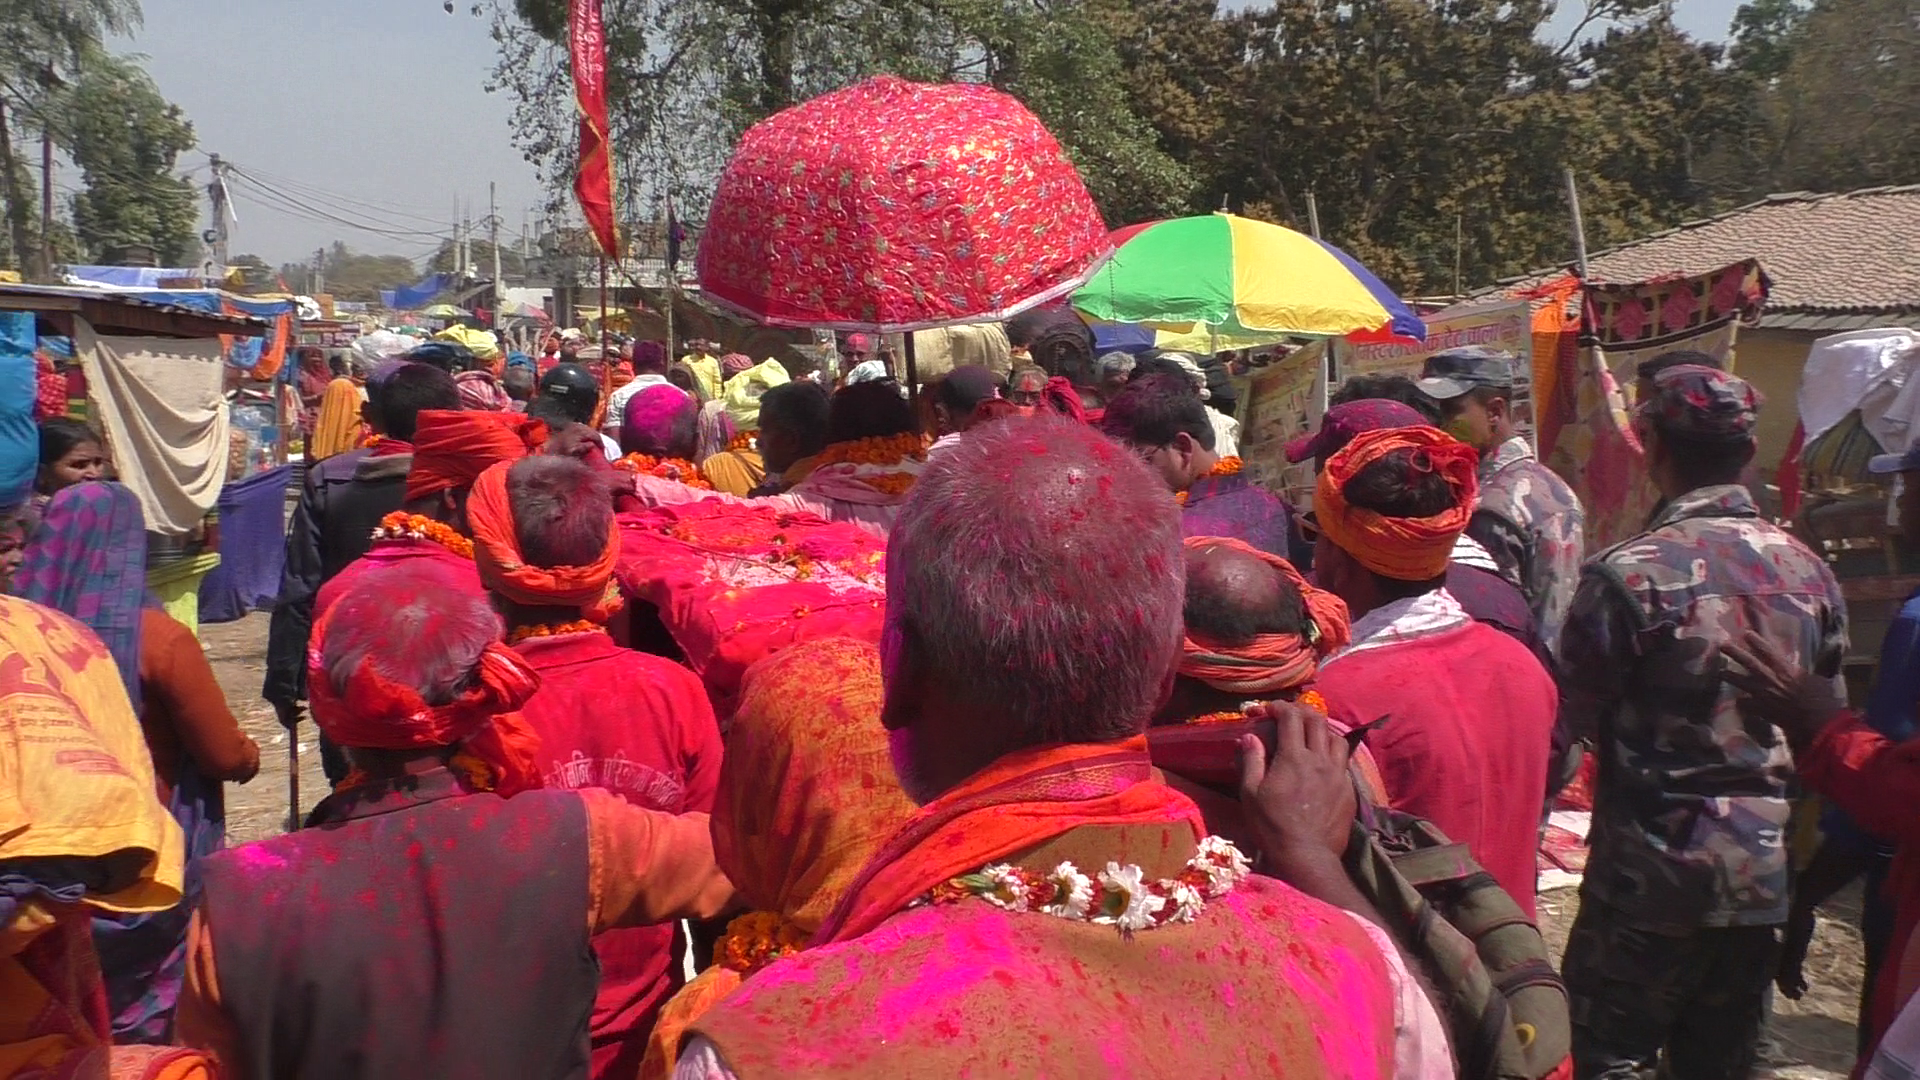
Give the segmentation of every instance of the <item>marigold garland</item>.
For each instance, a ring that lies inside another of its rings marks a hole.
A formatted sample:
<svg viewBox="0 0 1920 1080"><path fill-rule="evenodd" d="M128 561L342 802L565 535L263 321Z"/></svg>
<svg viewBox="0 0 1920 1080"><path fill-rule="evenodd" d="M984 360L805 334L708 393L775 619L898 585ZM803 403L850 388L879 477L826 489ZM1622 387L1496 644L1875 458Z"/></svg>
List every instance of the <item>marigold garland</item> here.
<svg viewBox="0 0 1920 1080"><path fill-rule="evenodd" d="M721 966L745 976L753 973L781 958L797 953L806 947L811 935L796 923L777 912L755 911L735 918L729 922L724 935L716 945L715 961Z"/></svg>
<svg viewBox="0 0 1920 1080"><path fill-rule="evenodd" d="M1141 866L1111 862L1094 877L1081 873L1073 863L1063 861L1051 871L1041 872L1004 864L992 864L973 874L953 878L934 887L922 903L951 903L972 896L1014 913L1039 912L1057 917L1114 926L1124 935L1174 922L1191 923L1209 900L1221 898L1250 873L1249 862L1232 843L1215 835L1201 839L1198 852L1176 877L1147 881Z"/></svg>
<svg viewBox="0 0 1920 1080"><path fill-rule="evenodd" d="M1205 714L1186 720L1186 724L1224 723L1245 721L1247 717L1246 708L1236 710L1227 710ZM1325 715L1327 711L1327 704L1323 695L1316 690L1307 689L1291 700L1295 703L1311 708Z"/></svg>
<svg viewBox="0 0 1920 1080"><path fill-rule="evenodd" d="M535 624L515 627L510 631L507 644L514 645L530 639L571 634L592 632L604 629L601 625L585 618L568 622L551 624Z"/></svg>
<svg viewBox="0 0 1920 1080"><path fill-rule="evenodd" d="M627 455L613 463L615 468L632 473L648 475L682 484L696 489L713 490L712 486L700 473L697 467L690 461L679 458L662 458L636 453Z"/></svg>
<svg viewBox="0 0 1920 1080"><path fill-rule="evenodd" d="M916 474L902 472L873 476L855 477L859 482L882 493L892 495L903 495L911 489L918 478Z"/></svg>
<svg viewBox="0 0 1920 1080"><path fill-rule="evenodd" d="M1243 459L1235 455L1219 458L1216 464L1198 479L1204 479L1237 475L1244 469ZM1176 501L1184 506L1188 500L1189 492L1183 491L1175 494Z"/></svg>
<svg viewBox="0 0 1920 1080"><path fill-rule="evenodd" d="M736 434L727 445L726 450L731 451L747 451L755 449L757 436L757 432L749 431Z"/></svg>
<svg viewBox="0 0 1920 1080"><path fill-rule="evenodd" d="M435 543L463 558L472 559L474 554L473 542L446 524L421 515L397 511L384 516L372 535L374 540L393 539L411 539Z"/></svg>
<svg viewBox="0 0 1920 1080"><path fill-rule="evenodd" d="M908 432L890 436L877 436L830 444L815 459L815 470L831 465L845 463L877 466L894 465L910 459L925 461L928 441L917 433Z"/></svg>

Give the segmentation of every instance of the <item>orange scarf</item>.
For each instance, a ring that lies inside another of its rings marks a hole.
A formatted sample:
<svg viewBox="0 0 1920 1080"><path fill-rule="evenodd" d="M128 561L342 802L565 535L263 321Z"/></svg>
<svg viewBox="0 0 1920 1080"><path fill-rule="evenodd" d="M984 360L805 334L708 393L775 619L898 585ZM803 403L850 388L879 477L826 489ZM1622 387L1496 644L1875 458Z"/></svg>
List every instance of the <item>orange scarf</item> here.
<svg viewBox="0 0 1920 1080"><path fill-rule="evenodd" d="M481 655L469 685L453 701L441 706L427 706L417 691L380 675L370 664L362 663L339 692L321 666L320 649L333 617L348 605L334 604L314 628L308 657L311 715L324 734L341 746L393 750L408 750L460 745L493 770L493 789L503 796L543 786L537 762L539 737L518 712L539 686L539 677L519 656L499 642L490 643ZM423 573L417 581L422 589L445 584L445 578Z"/></svg>
<svg viewBox="0 0 1920 1080"><path fill-rule="evenodd" d="M1280 572L1302 595L1311 626L1309 634L1260 634L1247 644L1230 646L1195 637L1190 631L1184 639L1178 673L1226 693L1256 695L1294 688L1310 681L1316 673L1318 660L1349 643L1349 613L1344 600L1311 584L1286 559L1255 548L1237 539L1218 537L1189 537L1184 542L1189 551L1221 546L1255 556Z"/></svg>
<svg viewBox="0 0 1920 1080"><path fill-rule="evenodd" d="M1360 434L1328 461L1318 480L1314 504L1319 526L1335 544L1372 572L1393 580L1426 581L1445 574L1456 540L1465 527L1477 500L1479 454L1472 448L1431 426L1380 429ZM1437 471L1445 478L1454 495L1454 504L1443 513L1424 518L1390 518L1368 509L1349 506L1342 491L1347 483L1365 467L1396 451L1414 449L1413 469Z"/></svg>
<svg viewBox="0 0 1920 1080"><path fill-rule="evenodd" d="M612 576L622 547L617 520L610 526L607 546L597 561L587 565L544 568L527 565L521 553L507 490L507 474L511 463L503 462L487 469L474 480L467 508L477 567L485 586L519 605L577 607L586 618L603 624L622 608L624 600Z"/></svg>
<svg viewBox="0 0 1920 1080"><path fill-rule="evenodd" d="M520 413L462 410L425 410L420 413L413 443L414 457L408 474L405 497L407 502L470 485L481 472L499 463L517 461L543 445L547 436L546 424Z"/></svg>
<svg viewBox="0 0 1920 1080"><path fill-rule="evenodd" d="M1115 743L1047 745L1009 754L926 806L902 827L853 882L846 898L815 934L815 945L847 940L868 933L940 883L1083 826L1189 823L1197 840L1206 830L1200 812L1190 799L1153 779L1144 734Z"/></svg>

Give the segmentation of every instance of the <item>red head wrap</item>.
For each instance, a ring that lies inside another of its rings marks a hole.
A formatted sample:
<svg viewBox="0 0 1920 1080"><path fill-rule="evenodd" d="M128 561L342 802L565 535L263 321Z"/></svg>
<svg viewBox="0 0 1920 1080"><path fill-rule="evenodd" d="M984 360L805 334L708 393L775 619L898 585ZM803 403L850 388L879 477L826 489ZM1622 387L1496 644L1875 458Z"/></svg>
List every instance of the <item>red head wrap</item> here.
<svg viewBox="0 0 1920 1080"><path fill-rule="evenodd" d="M1255 548L1237 539L1218 537L1188 537L1184 544L1189 551L1220 547L1252 555L1278 570L1302 594L1311 629L1306 635L1269 633L1257 635L1251 643L1233 647L1195 638L1190 631L1184 639L1178 673L1228 693L1256 695L1291 689L1308 683L1316 673L1318 660L1349 643L1349 612L1344 600L1309 583L1288 560Z"/></svg>
<svg viewBox="0 0 1920 1080"><path fill-rule="evenodd" d="M527 606L560 606L581 608L584 617L603 623L622 608L624 600L612 576L622 547L618 522L611 524L607 545L601 557L590 565L542 568L528 565L521 554L507 489L508 462L489 468L474 481L467 508L478 570L485 586L510 600Z"/></svg>
<svg viewBox="0 0 1920 1080"><path fill-rule="evenodd" d="M1420 426L1364 431L1329 459L1319 478L1313 507L1320 527L1334 543L1373 573L1395 580L1424 581L1444 575L1459 534L1464 530L1477 499L1478 451L1431 426ZM1398 450L1414 450L1414 468L1438 472L1452 489L1454 504L1442 513L1424 518L1387 517L1369 509L1349 506L1342 492L1347 482L1367 466Z"/></svg>
<svg viewBox="0 0 1920 1080"><path fill-rule="evenodd" d="M495 640L481 654L468 685L452 702L429 706L417 691L379 673L373 664L363 662L353 671L345 688L337 692L322 662L323 643L334 616L351 605L337 602L323 615L311 634L308 657L310 706L313 717L322 732L341 746L389 750L415 750L459 745L492 769L494 790L505 795L543 786L537 762L539 736L518 712L539 686L538 674L505 645ZM442 574L411 571L380 573L379 587L389 592L398 607L425 593L453 587Z"/></svg>
<svg viewBox="0 0 1920 1080"><path fill-rule="evenodd" d="M409 501L470 485L480 473L497 463L517 461L545 443L546 424L518 413L451 410L423 410L419 415L413 443L414 458L409 472L405 499Z"/></svg>

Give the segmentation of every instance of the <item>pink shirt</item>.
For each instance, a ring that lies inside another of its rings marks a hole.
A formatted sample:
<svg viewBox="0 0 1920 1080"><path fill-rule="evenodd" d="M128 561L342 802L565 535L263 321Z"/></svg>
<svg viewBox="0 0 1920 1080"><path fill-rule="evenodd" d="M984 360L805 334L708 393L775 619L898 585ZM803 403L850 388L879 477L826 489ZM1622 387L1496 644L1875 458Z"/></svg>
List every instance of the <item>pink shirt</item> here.
<svg viewBox="0 0 1920 1080"><path fill-rule="evenodd" d="M1355 727L1388 718L1366 737L1394 808L1431 820L1453 840L1465 843L1477 861L1508 891L1530 919L1535 915L1538 831L1544 803L1550 742L1558 705L1557 688L1539 660L1513 638L1489 626L1467 620L1443 589L1378 619L1373 612L1354 622L1355 643L1322 666L1317 683L1335 720Z"/></svg>

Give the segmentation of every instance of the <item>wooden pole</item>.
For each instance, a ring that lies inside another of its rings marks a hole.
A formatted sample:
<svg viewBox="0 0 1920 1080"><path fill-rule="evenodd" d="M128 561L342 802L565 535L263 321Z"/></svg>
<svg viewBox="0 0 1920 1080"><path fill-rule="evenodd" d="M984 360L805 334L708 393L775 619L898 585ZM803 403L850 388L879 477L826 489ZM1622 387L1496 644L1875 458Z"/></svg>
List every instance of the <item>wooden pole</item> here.
<svg viewBox="0 0 1920 1080"><path fill-rule="evenodd" d="M1313 191L1309 190L1306 194L1306 204L1308 215L1310 234L1314 239L1318 240L1322 238L1321 227L1317 207L1317 200Z"/></svg>
<svg viewBox="0 0 1920 1080"><path fill-rule="evenodd" d="M1574 173L1571 167L1563 167L1563 173L1570 212L1578 276L1584 281L1588 276L1588 259L1582 212Z"/></svg>
<svg viewBox="0 0 1920 1080"><path fill-rule="evenodd" d="M909 396L909 403L914 415L918 417L918 387L917 362L914 335L913 331L907 331L903 336L903 351Z"/></svg>
<svg viewBox="0 0 1920 1080"><path fill-rule="evenodd" d="M602 371L601 377L603 395L611 396L611 386L612 359L609 351L608 330L607 262L606 255L602 252L599 258L599 331Z"/></svg>

